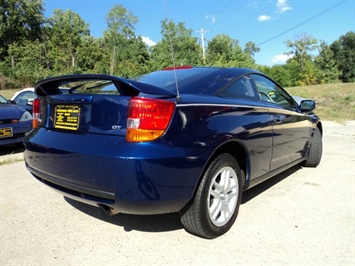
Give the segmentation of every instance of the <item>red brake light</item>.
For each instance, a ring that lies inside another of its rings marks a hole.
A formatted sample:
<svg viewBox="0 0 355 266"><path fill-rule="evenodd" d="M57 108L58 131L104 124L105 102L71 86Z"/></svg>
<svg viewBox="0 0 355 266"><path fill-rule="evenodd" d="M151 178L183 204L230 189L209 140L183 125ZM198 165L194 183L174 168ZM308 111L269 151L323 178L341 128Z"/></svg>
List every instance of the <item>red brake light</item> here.
<svg viewBox="0 0 355 266"><path fill-rule="evenodd" d="M167 67L162 70L173 70L186 69L190 69L193 67L191 66L177 66L173 67Z"/></svg>
<svg viewBox="0 0 355 266"><path fill-rule="evenodd" d="M32 116L33 118L32 123L32 127L34 128L38 127L40 121L40 99L36 98L38 99L34 99L32 109Z"/></svg>
<svg viewBox="0 0 355 266"><path fill-rule="evenodd" d="M175 103L171 101L157 99L135 98L130 99L129 107L127 125L127 130L126 141L131 142L137 142L150 141L159 138L165 131L169 124L173 114L175 107Z"/></svg>

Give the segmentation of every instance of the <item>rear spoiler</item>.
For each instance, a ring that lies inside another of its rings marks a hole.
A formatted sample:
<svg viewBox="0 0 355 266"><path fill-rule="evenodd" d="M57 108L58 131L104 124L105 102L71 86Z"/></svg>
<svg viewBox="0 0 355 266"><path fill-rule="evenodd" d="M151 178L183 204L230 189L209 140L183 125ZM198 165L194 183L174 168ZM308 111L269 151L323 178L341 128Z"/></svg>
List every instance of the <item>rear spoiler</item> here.
<svg viewBox="0 0 355 266"><path fill-rule="evenodd" d="M61 94L60 87L73 82L95 80L111 81L123 95L135 96L141 93L176 97L176 93L167 90L148 84L139 82L132 80L121 78L115 76L99 74L75 74L73 75L66 75L53 77L41 80L37 82L34 88L37 95L42 96L50 95Z"/></svg>

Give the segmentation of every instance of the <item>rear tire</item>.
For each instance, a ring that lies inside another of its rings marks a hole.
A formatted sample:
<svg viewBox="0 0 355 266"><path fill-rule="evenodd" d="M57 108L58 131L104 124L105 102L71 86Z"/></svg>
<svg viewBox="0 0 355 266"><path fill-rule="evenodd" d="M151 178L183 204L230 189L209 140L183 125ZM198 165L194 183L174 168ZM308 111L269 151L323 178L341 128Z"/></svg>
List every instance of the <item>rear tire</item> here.
<svg viewBox="0 0 355 266"><path fill-rule="evenodd" d="M187 231L195 235L205 238L211 239L222 235L230 229L234 223L238 214L241 198L244 175L239 166L235 158L229 154L221 154L211 162L204 175L194 197L193 201L180 212L181 221Z"/></svg>
<svg viewBox="0 0 355 266"><path fill-rule="evenodd" d="M317 126L316 128L313 137L312 142L309 153L308 159L304 162L303 166L308 167L314 167L318 166L321 160L322 154L322 135L320 130Z"/></svg>

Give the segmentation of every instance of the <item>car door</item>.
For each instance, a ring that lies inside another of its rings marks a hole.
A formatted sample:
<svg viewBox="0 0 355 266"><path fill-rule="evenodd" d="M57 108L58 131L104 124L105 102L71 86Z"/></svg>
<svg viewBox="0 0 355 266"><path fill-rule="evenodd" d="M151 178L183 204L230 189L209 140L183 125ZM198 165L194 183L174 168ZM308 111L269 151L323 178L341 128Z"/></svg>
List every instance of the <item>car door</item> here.
<svg viewBox="0 0 355 266"><path fill-rule="evenodd" d="M260 102L252 80L249 75L244 75L236 79L218 93L219 96L225 98L233 99L238 111L234 111L234 123L233 123L238 130L231 130L231 132L243 129L241 134L236 137L242 141L248 152L251 172L246 176L250 181L266 174L270 171L270 166L272 155L272 128L270 125L270 119L268 109L264 103Z"/></svg>
<svg viewBox="0 0 355 266"><path fill-rule="evenodd" d="M274 170L303 157L307 149L309 140L309 121L305 115L300 111L297 104L290 95L274 82L263 75L253 74L252 76L259 94L260 100L264 102L268 107L270 116L272 123L273 141L272 158L270 168L270 170Z"/></svg>

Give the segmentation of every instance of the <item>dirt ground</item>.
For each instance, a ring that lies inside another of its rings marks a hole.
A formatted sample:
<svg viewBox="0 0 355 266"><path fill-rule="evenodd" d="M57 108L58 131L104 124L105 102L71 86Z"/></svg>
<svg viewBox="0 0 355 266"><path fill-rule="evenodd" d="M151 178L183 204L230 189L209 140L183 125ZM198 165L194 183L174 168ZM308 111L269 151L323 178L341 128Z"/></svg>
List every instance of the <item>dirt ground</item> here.
<svg viewBox="0 0 355 266"><path fill-rule="evenodd" d="M26 169L23 160L0 165L0 265L170 265L301 265L355 265L354 251L355 225L355 120L344 124L324 122L324 150L321 164L316 168L304 168L297 166L245 192L237 221L231 230L223 236L213 240L206 240L188 234L183 228L176 214L149 216L137 216L121 214L110 217L106 216L100 209L67 199L37 181ZM17 160L22 157L21 150L13 151L0 150L0 162L15 156Z"/></svg>

